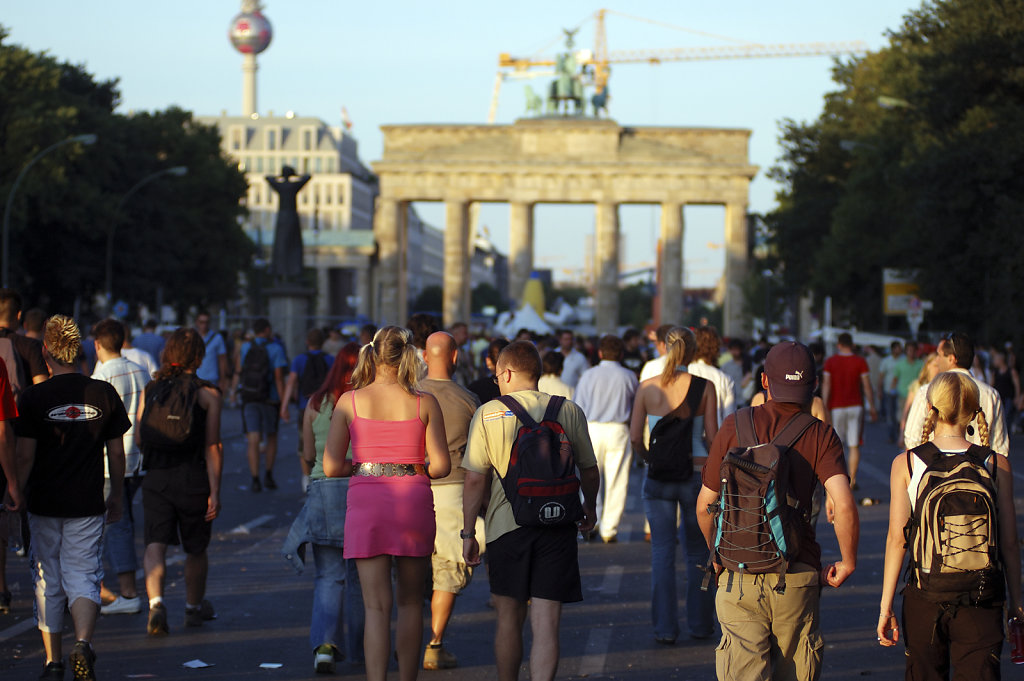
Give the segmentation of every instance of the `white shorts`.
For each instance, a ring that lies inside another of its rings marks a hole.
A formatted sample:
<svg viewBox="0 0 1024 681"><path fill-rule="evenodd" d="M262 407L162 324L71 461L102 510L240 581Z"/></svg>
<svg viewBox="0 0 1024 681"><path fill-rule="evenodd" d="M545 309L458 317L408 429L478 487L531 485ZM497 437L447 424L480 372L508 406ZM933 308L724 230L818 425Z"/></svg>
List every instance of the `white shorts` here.
<svg viewBox="0 0 1024 681"><path fill-rule="evenodd" d="M831 409L832 424L845 448L853 447L859 447L861 438L864 406L850 406Z"/></svg>
<svg viewBox="0 0 1024 681"><path fill-rule="evenodd" d="M434 590L452 593L460 593L470 582L474 569L466 564L462 554L463 542L460 536L464 519L462 505L464 484L449 483L431 486L434 502L436 525L434 552L432 556L432 578ZM477 537L481 553L485 551L486 545L483 528L483 519L478 516L476 525Z"/></svg>
<svg viewBox="0 0 1024 681"><path fill-rule="evenodd" d="M32 536L30 548L35 590L35 609L39 629L44 632L62 632L65 608L80 598L86 598L100 605L101 553L101 540L104 523L104 515L75 518L63 518L35 515L30 513L28 517Z"/></svg>

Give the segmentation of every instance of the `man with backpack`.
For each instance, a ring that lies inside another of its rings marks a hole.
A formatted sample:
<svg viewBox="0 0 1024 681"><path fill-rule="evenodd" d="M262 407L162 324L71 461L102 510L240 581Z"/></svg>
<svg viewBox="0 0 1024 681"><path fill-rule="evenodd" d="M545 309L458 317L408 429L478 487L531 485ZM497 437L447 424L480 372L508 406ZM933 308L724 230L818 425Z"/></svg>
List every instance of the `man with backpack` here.
<svg viewBox="0 0 1024 681"><path fill-rule="evenodd" d="M822 586L838 587L855 571L859 531L857 508L851 492L842 446L833 429L809 415L816 380L814 359L806 345L783 341L772 348L766 356L762 384L770 399L761 406L741 410L725 419L714 441L702 474L702 487L697 500L697 517L713 556L708 579L717 579L716 608L724 639L715 656L718 679L818 679L824 646L819 620L819 599ZM809 514L816 480L822 482L834 505L834 527L842 558L824 569Z"/></svg>
<svg viewBox="0 0 1024 681"><path fill-rule="evenodd" d="M271 473L277 454L279 416L281 397L284 393L284 371L289 367L284 348L273 340L271 324L266 318L257 318L253 323L254 340L242 344L237 367L238 377L238 392L242 402L243 428L247 438L247 456L252 479L251 492L260 492L264 486L271 491L278 487ZM260 442L265 437L266 470L262 484L259 476Z"/></svg>
<svg viewBox="0 0 1024 681"><path fill-rule="evenodd" d="M486 502L485 530L489 555L490 587L497 613L495 648L499 681L516 681L523 655L523 626L529 609L534 644L530 656L530 677L535 681L550 681L558 670L559 626L562 603L582 601L576 532L588 533L595 526L595 507L600 478L584 414L576 404L537 391L537 383L542 371L541 357L533 343L517 340L500 352L495 367L495 379L502 397L485 403L473 416L462 466L466 469L464 488L462 537L464 558L469 566L480 565L479 545L475 535L476 518ZM582 509L578 492L583 491Z"/></svg>
<svg viewBox="0 0 1024 681"><path fill-rule="evenodd" d="M325 342L323 331L318 328L312 328L306 334L307 351L296 355L291 365L280 406L280 419L286 422L290 419L289 409L293 396L297 401L300 422L309 398L323 383L335 358L322 351ZM298 443L298 455L303 478L303 490L307 488L311 469L303 457L302 427L300 423Z"/></svg>
<svg viewBox="0 0 1024 681"><path fill-rule="evenodd" d="M49 371L43 358L41 341L18 333L22 311L22 298L13 288L0 288L0 360L4 363L8 377L7 381L16 401L23 390L30 385L40 383L49 377ZM7 534L0 530L0 613L6 612L10 604L10 595L6 587L6 564L8 548ZM27 544L27 516L23 507L18 510L5 510L0 507L0 523L5 528L9 528L13 523L8 521L6 513L18 513L21 520L23 544Z"/></svg>

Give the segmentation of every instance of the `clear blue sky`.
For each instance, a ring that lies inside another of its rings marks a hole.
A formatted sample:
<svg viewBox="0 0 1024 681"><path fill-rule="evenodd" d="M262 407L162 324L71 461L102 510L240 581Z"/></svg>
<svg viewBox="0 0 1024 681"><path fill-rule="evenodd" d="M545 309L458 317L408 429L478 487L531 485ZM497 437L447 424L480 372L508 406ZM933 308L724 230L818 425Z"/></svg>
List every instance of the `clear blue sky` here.
<svg viewBox="0 0 1024 681"><path fill-rule="evenodd" d="M382 124L433 122L482 124L486 119L499 53L530 54L547 45L551 55L560 44L561 28L585 24L577 37L578 47L592 47L594 21L585 21L600 5L575 1L495 3L477 0L349 2L341 0L264 0L264 13L273 25L273 42L259 58L259 110L281 113L290 110L338 125L342 106L348 107L364 163L380 158ZM0 19L10 33L8 40L84 66L99 79L119 78L123 110L154 110L175 104L199 114L241 113L241 56L230 47L226 30L241 4L236 0L181 0L171 3L132 0L17 2L9 0ZM786 117L802 120L817 118L824 94L832 89L829 57L613 66L610 113L620 124L751 128L750 158L762 171L751 187L750 210L759 212L772 209L776 187L763 176L778 156L778 121ZM861 40L874 50L884 45L884 31L899 27L904 13L921 5L905 0L809 0L696 2L692 0L634 0L606 6L633 16L758 44ZM539 206L535 219L537 265L561 270L581 267L584 237L594 229L591 206ZM686 210L686 285L712 286L722 271L723 251L707 246L723 242L723 210L703 207ZM609 50L718 46L727 42L613 15L606 21ZM659 220L655 207L629 206L619 214L626 237L625 267L652 262ZM512 81L503 88L497 123L509 123L523 113L523 84ZM507 208L487 205L481 214L500 250L507 251ZM444 224L442 207L420 206L421 213L436 224Z"/></svg>

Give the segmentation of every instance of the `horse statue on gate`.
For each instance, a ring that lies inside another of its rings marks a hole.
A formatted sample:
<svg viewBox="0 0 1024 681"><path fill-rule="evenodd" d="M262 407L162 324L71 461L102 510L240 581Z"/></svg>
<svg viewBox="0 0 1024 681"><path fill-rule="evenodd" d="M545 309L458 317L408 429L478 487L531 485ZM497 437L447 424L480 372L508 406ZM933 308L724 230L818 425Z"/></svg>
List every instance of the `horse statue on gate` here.
<svg viewBox="0 0 1024 681"><path fill-rule="evenodd" d="M601 111L603 111L606 117L608 114L608 102L610 98L608 87L606 85L604 90L591 96L591 103L593 108L594 118L601 118Z"/></svg>
<svg viewBox="0 0 1024 681"><path fill-rule="evenodd" d="M569 115L569 104L573 103L574 109L573 114L578 115L583 114L583 84L577 72L577 60L571 51L557 55L556 60L556 77L550 86L548 100L548 113L561 113L565 115Z"/></svg>

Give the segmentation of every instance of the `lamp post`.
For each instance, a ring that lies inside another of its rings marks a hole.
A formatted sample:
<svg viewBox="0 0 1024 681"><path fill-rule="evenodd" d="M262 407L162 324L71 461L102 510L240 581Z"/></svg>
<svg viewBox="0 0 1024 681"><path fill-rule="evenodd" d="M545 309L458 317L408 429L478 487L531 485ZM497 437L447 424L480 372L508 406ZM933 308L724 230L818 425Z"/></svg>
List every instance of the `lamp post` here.
<svg viewBox="0 0 1024 681"><path fill-rule="evenodd" d="M84 134L74 136L53 144L36 154L22 169L16 179L8 195L5 207L2 228L2 262L0 262L0 281L3 287L9 287L9 222L13 198L24 177L29 169L44 156L57 148L74 143L81 143L87 145L95 144L98 135L92 134Z"/></svg>
<svg viewBox="0 0 1024 681"><path fill-rule="evenodd" d="M152 173L139 181L124 194L117 205L114 216L109 228L107 237L105 267L105 292L107 307L111 306L112 294L112 274L114 237L123 207L130 197L145 185L165 175L182 176L186 175L188 171L187 166L176 166Z"/></svg>

